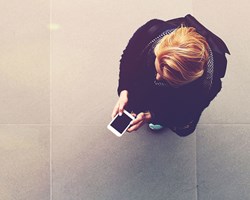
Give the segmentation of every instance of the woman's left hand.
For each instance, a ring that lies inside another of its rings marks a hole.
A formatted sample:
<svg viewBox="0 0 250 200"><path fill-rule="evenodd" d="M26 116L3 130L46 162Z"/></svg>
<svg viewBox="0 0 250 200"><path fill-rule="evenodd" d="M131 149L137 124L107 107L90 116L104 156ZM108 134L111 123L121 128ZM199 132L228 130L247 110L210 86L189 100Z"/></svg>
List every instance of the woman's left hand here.
<svg viewBox="0 0 250 200"><path fill-rule="evenodd" d="M143 124L150 121L151 117L151 116L150 112L142 112L137 115L137 117L136 114L133 113L132 115L135 117L136 116L136 117L136 119L132 121L131 125L129 129L127 129L127 132L130 132L138 130L142 125L143 127Z"/></svg>

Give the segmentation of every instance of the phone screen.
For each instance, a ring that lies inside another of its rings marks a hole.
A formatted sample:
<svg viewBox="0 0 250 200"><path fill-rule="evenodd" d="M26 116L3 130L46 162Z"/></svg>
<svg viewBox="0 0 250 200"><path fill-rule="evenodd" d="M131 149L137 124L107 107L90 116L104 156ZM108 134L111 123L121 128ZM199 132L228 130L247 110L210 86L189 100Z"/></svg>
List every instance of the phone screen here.
<svg viewBox="0 0 250 200"><path fill-rule="evenodd" d="M111 123L111 126L117 130L118 132L122 134L124 130L125 130L132 120L130 117L129 117L124 113L123 112L122 116L120 116L118 115L115 120Z"/></svg>

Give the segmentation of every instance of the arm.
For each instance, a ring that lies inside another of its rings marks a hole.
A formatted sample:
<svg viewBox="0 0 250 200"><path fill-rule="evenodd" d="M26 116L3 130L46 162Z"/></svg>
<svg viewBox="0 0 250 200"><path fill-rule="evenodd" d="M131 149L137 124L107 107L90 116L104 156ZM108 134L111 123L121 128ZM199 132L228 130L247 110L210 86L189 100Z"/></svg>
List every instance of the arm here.
<svg viewBox="0 0 250 200"><path fill-rule="evenodd" d="M170 129L175 133L181 137L184 137L189 135L194 132L195 129L202 113L202 111L200 111L198 112L181 122L181 124L176 123L170 119L166 119L170 116L166 116L169 114L167 112L165 116L163 116L165 114L159 113L155 113L151 111L151 119L148 123L159 124L169 128ZM160 120L160 124L159 122ZM164 118L165 117L165 120Z"/></svg>
<svg viewBox="0 0 250 200"><path fill-rule="evenodd" d="M129 92L133 87L133 85L138 77L140 76L141 71L140 71L142 66L140 66L140 56L141 52L147 43L152 39L152 35L147 32L150 28L158 23L162 23L163 21L156 19L154 19L149 21L138 29L133 35L129 41L121 57L120 62L119 84L117 91L119 96L121 91L126 90Z"/></svg>
<svg viewBox="0 0 250 200"><path fill-rule="evenodd" d="M203 111L209 106L211 102L217 95L221 90L222 88L222 82L220 78L224 77L227 63L226 57L224 56L219 56L219 58L217 58L217 56L214 57L215 62L215 66L217 66L220 68L215 68L214 74L214 78L212 86L208 94L209 95L201 96L203 97L192 106L196 109L189 110L189 114L187 119L189 119L184 125L180 126L175 126L171 127L171 130L180 136L184 137L190 134L195 130ZM217 54L215 52L214 55L216 55Z"/></svg>
<svg viewBox="0 0 250 200"><path fill-rule="evenodd" d="M204 109L208 106L209 102L204 98L200 94L199 97L193 95L187 96L182 93L177 96L173 96L170 93L169 96L162 100L162 102L158 100L157 102L152 102L150 108L151 118L150 123L162 125L169 128L174 132L181 136L186 136L194 131L201 115Z"/></svg>

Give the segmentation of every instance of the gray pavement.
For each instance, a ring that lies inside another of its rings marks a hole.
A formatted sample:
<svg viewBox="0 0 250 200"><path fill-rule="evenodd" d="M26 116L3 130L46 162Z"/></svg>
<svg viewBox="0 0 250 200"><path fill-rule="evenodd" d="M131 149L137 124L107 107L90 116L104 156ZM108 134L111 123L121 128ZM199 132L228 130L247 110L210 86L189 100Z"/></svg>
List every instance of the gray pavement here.
<svg viewBox="0 0 250 200"><path fill-rule="evenodd" d="M250 114L249 75L249 50L250 40L247 34L250 30L248 19L250 4L247 0L198 1L194 0L180 1L138 1L126 0L114 1L110 0L100 1L67 1L63 0L43 1L15 1L1 3L0 90L0 200L153 200L250 200ZM223 89L203 113L196 130L191 136L181 137L167 129L157 134L153 133L145 126L136 132L126 134L119 139L106 128L111 119L111 113L117 99L117 88L120 56L130 37L139 26L152 18L167 19L183 16L189 13L194 16L208 28L222 38L227 44L232 55L228 56L228 69L223 82Z"/></svg>

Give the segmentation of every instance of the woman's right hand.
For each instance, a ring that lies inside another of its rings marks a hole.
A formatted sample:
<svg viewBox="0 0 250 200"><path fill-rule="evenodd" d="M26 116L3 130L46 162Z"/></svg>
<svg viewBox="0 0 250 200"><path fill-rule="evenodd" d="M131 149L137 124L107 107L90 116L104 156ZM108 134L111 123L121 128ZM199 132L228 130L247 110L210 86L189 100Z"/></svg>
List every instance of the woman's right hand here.
<svg viewBox="0 0 250 200"><path fill-rule="evenodd" d="M120 96L114 108L111 116L112 118L113 119L116 115L118 113L121 115L123 113L125 105L126 106L128 102L128 92L127 90L123 90L120 94Z"/></svg>

